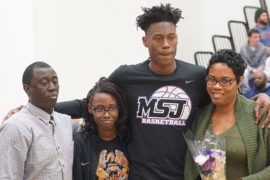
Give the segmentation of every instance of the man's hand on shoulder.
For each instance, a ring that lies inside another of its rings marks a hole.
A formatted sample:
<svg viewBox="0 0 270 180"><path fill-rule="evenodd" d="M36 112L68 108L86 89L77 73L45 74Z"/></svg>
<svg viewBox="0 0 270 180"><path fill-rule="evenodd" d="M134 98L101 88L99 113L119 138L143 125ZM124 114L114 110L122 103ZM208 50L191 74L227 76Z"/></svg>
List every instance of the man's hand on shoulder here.
<svg viewBox="0 0 270 180"><path fill-rule="evenodd" d="M263 93L259 93L259 94L252 98L255 100L255 111L256 121L257 125L260 121L262 121L264 116L267 115L267 117L264 121L261 126L261 128L265 128L266 127L270 128L270 98L267 94Z"/></svg>
<svg viewBox="0 0 270 180"><path fill-rule="evenodd" d="M8 115L4 116L3 121L2 119L2 124L7 120L14 114L21 110L23 107L23 105L20 105L20 106L10 110L7 114Z"/></svg>

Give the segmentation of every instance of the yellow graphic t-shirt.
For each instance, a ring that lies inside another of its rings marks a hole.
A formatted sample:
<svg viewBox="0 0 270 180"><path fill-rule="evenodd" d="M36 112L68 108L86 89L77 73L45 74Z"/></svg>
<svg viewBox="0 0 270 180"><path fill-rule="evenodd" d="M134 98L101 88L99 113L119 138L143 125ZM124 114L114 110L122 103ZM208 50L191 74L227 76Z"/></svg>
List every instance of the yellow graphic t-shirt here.
<svg viewBox="0 0 270 180"><path fill-rule="evenodd" d="M98 180L127 180L128 178L128 172L129 170L128 165L128 161L123 152L119 150L112 151L102 150L100 153L99 157L99 161L97 167L96 174L98 178Z"/></svg>

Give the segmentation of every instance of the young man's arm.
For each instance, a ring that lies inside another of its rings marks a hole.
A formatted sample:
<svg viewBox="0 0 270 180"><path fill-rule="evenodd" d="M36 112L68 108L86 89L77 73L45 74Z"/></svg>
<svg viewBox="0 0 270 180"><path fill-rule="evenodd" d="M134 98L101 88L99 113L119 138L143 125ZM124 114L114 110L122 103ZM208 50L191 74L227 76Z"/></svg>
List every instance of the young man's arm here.
<svg viewBox="0 0 270 180"><path fill-rule="evenodd" d="M67 114L71 116L73 118L82 118L84 113L85 103L86 103L86 99L80 99L82 100L75 99L77 100L67 101L57 103L54 109L56 111L60 113Z"/></svg>
<svg viewBox="0 0 270 180"><path fill-rule="evenodd" d="M55 111L59 112L60 113L67 114L71 116L71 118L82 118L84 114L85 108L86 99L85 98L80 100L79 99L68 101L61 102L57 103L55 107ZM119 68L118 68L108 77L109 81L110 81L118 85L119 86L118 78L118 74Z"/></svg>
<svg viewBox="0 0 270 180"><path fill-rule="evenodd" d="M270 127L270 98L267 94L263 93L259 93L253 98L255 101L255 109L256 123L259 123L267 113L267 117L266 120L262 123L261 127L263 128L267 126L269 129Z"/></svg>

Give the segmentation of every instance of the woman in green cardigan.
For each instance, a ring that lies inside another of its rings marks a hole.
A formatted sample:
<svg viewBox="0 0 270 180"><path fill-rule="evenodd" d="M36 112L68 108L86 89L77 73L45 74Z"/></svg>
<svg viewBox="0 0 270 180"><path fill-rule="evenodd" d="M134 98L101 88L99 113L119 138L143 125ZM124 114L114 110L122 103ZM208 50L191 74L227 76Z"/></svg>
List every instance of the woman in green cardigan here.
<svg viewBox="0 0 270 180"><path fill-rule="evenodd" d="M243 75L246 65L240 55L231 50L221 50L212 56L209 63L206 80L208 93L211 99L212 103L200 109L196 117L195 123L192 130L194 134L198 139L203 140L206 130L210 130L215 134L225 137L226 141L226 172L227 180L270 180L270 168L269 164L270 146L268 134L268 129L261 129L255 122L255 116L253 111L255 102L248 99L237 93L243 79ZM185 180L193 180L199 177L199 173L189 151L186 158L185 175Z"/></svg>

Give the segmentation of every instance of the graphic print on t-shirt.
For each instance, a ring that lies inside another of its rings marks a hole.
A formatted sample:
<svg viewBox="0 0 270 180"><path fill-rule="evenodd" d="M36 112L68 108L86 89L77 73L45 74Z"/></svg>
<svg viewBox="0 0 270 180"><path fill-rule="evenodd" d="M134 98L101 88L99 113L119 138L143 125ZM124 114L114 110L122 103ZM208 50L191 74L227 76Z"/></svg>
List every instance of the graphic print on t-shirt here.
<svg viewBox="0 0 270 180"><path fill-rule="evenodd" d="M165 86L160 88L153 93L149 99L146 97L138 97L138 101L137 118L141 119L141 123L146 124L168 125L179 126L185 126L191 111L191 102L190 98L185 91L178 87L174 86Z"/></svg>
<svg viewBox="0 0 270 180"><path fill-rule="evenodd" d="M96 172L96 174L98 178L98 180L127 180L128 178L128 171L129 171L127 158L125 156L123 152L118 150L108 152L107 150L104 150L100 152L99 160Z"/></svg>

